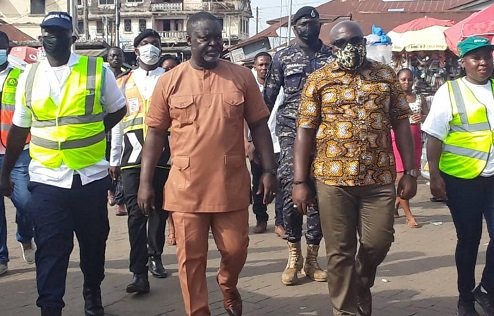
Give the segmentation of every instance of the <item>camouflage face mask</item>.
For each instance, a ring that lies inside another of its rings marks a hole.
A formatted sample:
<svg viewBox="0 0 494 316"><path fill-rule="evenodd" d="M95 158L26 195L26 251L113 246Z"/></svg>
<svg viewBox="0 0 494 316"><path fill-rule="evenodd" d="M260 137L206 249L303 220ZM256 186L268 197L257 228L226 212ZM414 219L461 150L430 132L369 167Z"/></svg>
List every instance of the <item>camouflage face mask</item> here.
<svg viewBox="0 0 494 316"><path fill-rule="evenodd" d="M365 44L357 44L347 43L343 48L339 49L335 52L337 62L340 67L346 70L355 70L361 67L365 61L366 55L366 48Z"/></svg>

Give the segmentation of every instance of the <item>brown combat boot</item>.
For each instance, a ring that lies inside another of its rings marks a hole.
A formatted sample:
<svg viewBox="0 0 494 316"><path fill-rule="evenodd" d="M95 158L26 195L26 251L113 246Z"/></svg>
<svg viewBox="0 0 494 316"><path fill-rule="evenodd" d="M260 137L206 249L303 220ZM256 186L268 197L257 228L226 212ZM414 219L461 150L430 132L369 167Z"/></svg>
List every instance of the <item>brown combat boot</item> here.
<svg viewBox="0 0 494 316"><path fill-rule="evenodd" d="M289 255L287 264L282 274L282 283L285 285L293 285L297 283L298 279L298 272L302 271L303 263L303 257L301 251L301 245L300 241L295 243L288 242Z"/></svg>
<svg viewBox="0 0 494 316"><path fill-rule="evenodd" d="M321 269L319 265L317 260L319 245L313 245L307 244L307 253L304 268L305 275L311 279L315 281L322 282L327 282L327 272Z"/></svg>

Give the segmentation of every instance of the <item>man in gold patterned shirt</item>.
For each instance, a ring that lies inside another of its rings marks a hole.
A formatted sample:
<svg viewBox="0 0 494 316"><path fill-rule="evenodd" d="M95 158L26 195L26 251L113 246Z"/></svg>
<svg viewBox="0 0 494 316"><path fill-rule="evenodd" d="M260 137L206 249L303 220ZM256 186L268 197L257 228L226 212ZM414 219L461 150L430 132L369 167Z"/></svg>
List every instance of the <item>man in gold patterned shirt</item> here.
<svg viewBox="0 0 494 316"><path fill-rule="evenodd" d="M336 25L329 33L336 60L316 71L310 75L304 88L298 113L298 129L295 143L293 200L297 208L304 213L313 200L313 193L307 183L311 175L310 168L312 162L312 175L316 180L321 222L328 260L328 287L334 315L371 315L372 301L370 290L374 282L377 267L384 259L394 238L395 168L390 136L391 127L395 131L398 146L406 168L405 175L398 185L398 195L407 200L415 195L417 170L413 169L413 150L408 118L410 108L391 68L380 63L366 59L366 42L359 24L352 21L345 21ZM360 245L357 254L357 231Z"/></svg>

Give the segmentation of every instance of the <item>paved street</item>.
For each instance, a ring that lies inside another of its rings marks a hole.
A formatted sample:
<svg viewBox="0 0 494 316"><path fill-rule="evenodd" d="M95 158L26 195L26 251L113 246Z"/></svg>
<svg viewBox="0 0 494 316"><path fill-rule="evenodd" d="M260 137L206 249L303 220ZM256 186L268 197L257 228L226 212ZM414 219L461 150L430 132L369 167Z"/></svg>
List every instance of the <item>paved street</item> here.
<svg viewBox="0 0 494 316"><path fill-rule="evenodd" d="M429 202L429 189L424 180L420 181L418 196L412 200L412 210L423 227L416 229L407 228L403 217L397 218L395 241L384 263L379 267L374 288L374 315L454 315L456 310L456 275L454 263L455 231L448 210L442 203ZM269 233L251 236L249 256L238 285L244 301L244 315L271 315L275 316L290 315L330 315L326 283L309 282L305 277L298 286L285 287L280 281L281 273L286 263L286 243L274 235L272 222L270 219ZM151 278L151 293L141 296L125 294L125 287L131 278L128 268L128 246L126 217L114 217L111 207L110 212L111 230L107 246L106 277L102 287L106 315L184 315L178 279L174 247L166 247L163 259L171 276L166 279ZM9 247L11 256L8 274L0 277L0 316L39 315L35 302L37 296L34 266L25 264L22 259L20 247L15 241L15 226L12 205L8 202ZM64 315L83 315L82 278L78 265L78 249L76 245L72 255L68 275ZM208 270L209 297L212 315L225 315L219 290L215 282L215 273L219 265L219 254L210 238ZM485 258L487 232L484 228L484 236L479 254L477 276L479 277ZM255 218L251 215L251 226L255 225ZM321 266L326 259L320 258Z"/></svg>

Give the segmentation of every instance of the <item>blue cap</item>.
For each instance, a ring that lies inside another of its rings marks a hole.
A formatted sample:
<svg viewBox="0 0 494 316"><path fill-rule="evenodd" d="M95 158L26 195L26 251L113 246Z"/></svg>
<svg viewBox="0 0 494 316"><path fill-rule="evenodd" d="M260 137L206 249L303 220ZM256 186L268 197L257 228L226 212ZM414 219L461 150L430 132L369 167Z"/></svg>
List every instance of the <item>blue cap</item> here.
<svg viewBox="0 0 494 316"><path fill-rule="evenodd" d="M55 11L53 12L49 12L44 18L41 24L41 28L54 27L63 28L61 29L71 30L73 29L72 22L72 17L66 12L59 12Z"/></svg>

